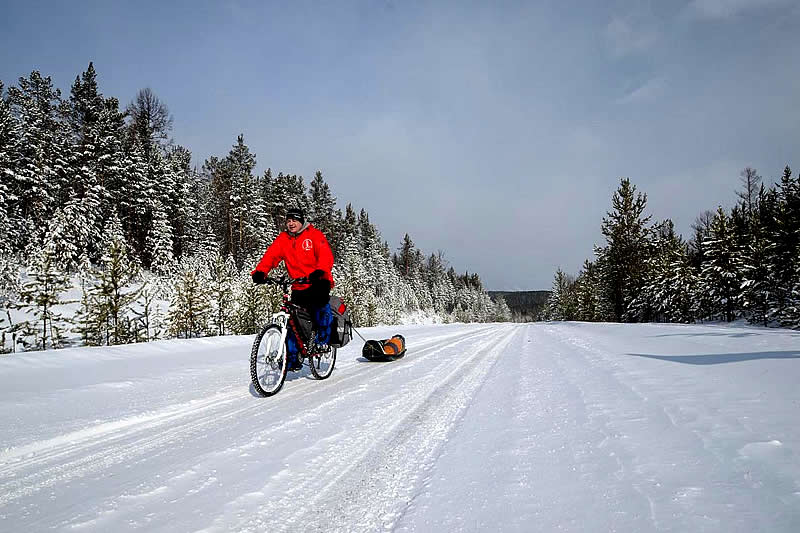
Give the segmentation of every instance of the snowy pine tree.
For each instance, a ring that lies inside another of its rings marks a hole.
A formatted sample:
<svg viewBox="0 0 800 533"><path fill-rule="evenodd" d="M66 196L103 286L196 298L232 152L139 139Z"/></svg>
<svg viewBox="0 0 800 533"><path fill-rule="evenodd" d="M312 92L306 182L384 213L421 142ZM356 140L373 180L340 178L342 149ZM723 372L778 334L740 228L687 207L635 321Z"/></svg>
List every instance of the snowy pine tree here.
<svg viewBox="0 0 800 533"><path fill-rule="evenodd" d="M220 253L222 240L217 231L220 227L218 223L219 218L215 212L217 205L211 186L202 175L193 174L191 187L194 198L191 202L192 215L189 223L187 223L183 258L193 256L209 257Z"/></svg>
<svg viewBox="0 0 800 533"><path fill-rule="evenodd" d="M19 87L9 87L8 92L8 104L19 125L19 135L14 152L14 172L4 175L14 201L11 207L15 217L24 221L26 227L18 229L26 244L42 238L42 232L56 207L61 188L59 167L65 158L63 151L65 147L59 135L61 129L58 122L61 105L60 91L54 88L50 77L42 77L38 71L33 71L28 78L19 78Z"/></svg>
<svg viewBox="0 0 800 533"><path fill-rule="evenodd" d="M163 337L165 333L164 322L164 316L158 296L160 291L156 288L151 280L146 280L138 292L138 297L134 305L131 310L134 320L133 328L136 342L148 342L152 340L157 340Z"/></svg>
<svg viewBox="0 0 800 533"><path fill-rule="evenodd" d="M791 288L784 313L782 319L782 325L796 329L800 329L800 268L799 266L796 275L795 282Z"/></svg>
<svg viewBox="0 0 800 533"><path fill-rule="evenodd" d="M253 284L249 272L245 271L238 274L236 278L235 293L236 307L234 329L237 334L253 334L260 330L267 322L272 312L276 311L279 304L281 296L276 288L264 285Z"/></svg>
<svg viewBox="0 0 800 533"><path fill-rule="evenodd" d="M324 180L321 171L317 171L313 180L311 181L309 189L309 218L317 228L330 238L335 230L335 219L334 215L335 209L336 199L332 194L328 185Z"/></svg>
<svg viewBox="0 0 800 533"><path fill-rule="evenodd" d="M696 285L696 278L690 266L686 246L680 237L675 234L673 222L668 220L656 227L655 240L653 244L653 251L647 261L643 286L638 295L631 304L631 310L639 321L689 322L693 320L693 297Z"/></svg>
<svg viewBox="0 0 800 533"><path fill-rule="evenodd" d="M339 257L343 252L345 246L349 246L350 239L358 239L358 234L357 217L354 208L348 203L345 209L344 216L339 209L334 216L336 229L333 235L333 239L329 241L334 253L334 257Z"/></svg>
<svg viewBox="0 0 800 533"><path fill-rule="evenodd" d="M356 326L362 326L376 319L375 315L370 316L370 304L375 295L370 291L367 281L367 274L361 254L359 240L354 236L352 236L342 244L342 250L337 262L334 266L333 276L336 281L334 292L342 298L350 308L352 320Z"/></svg>
<svg viewBox="0 0 800 533"><path fill-rule="evenodd" d="M574 320L577 315L577 300L573 285L574 281L559 268L555 274L550 297L547 304L547 315L549 320Z"/></svg>
<svg viewBox="0 0 800 533"><path fill-rule="evenodd" d="M604 284L610 291L606 298L613 304L614 321L626 320L626 313L629 305L637 295L642 286L649 250L649 231L647 225L651 216L642 217L648 200L646 194L636 194L636 187L626 178L622 178L619 187L612 197L612 209L603 220L601 229L608 245L602 248L598 248L596 252L599 258L600 276Z"/></svg>
<svg viewBox="0 0 800 533"><path fill-rule="evenodd" d="M0 241L0 267L10 260L11 254L23 247L23 237L21 233L22 223L19 210L14 208L20 198L12 192L13 187L18 186L21 180L17 175L18 152L21 133L19 123L13 115L10 107L6 100L4 85L0 81L0 233L3 237ZM4 276L4 270L0 272L0 276Z"/></svg>
<svg viewBox="0 0 800 533"><path fill-rule="evenodd" d="M96 285L95 272L87 257L83 256L78 268L78 278L80 283L81 297L78 308L72 318L73 326L73 331L80 334L83 344L89 346L98 346L103 344L104 319L100 313L95 312L96 308L92 299L92 291Z"/></svg>
<svg viewBox="0 0 800 533"><path fill-rule="evenodd" d="M174 285L174 294L169 313L170 333L176 337L187 338L200 337L208 331L208 323L211 313L211 305L209 296L205 285L192 268L183 268L179 273Z"/></svg>
<svg viewBox="0 0 800 533"><path fill-rule="evenodd" d="M78 256L87 254L94 260L98 260L103 251L98 242L103 229L104 217L109 215L112 196L108 187L114 181L112 176L107 175L115 163L108 158L119 157L120 153L108 153L106 133L104 128L109 117L106 102L98 90L94 68L91 62L86 70L73 84L68 105L71 147L67 163L68 187L64 211L74 235L68 237L78 249ZM110 99L112 105L116 100Z"/></svg>
<svg viewBox="0 0 800 533"><path fill-rule="evenodd" d="M235 262L232 255L224 257L219 253L209 258L209 282L208 287L212 306L211 325L216 335L224 335L229 334L234 330L235 316L235 282L237 275Z"/></svg>
<svg viewBox="0 0 800 533"><path fill-rule="evenodd" d="M244 143L243 137L241 134L237 139L237 143L231 151L226 161L230 179L230 185L228 230L230 242L229 252L241 261L245 256L254 252L254 241L256 237L256 229L253 218L259 213L254 210L255 198L257 194L256 183L252 173L256 163L255 157Z"/></svg>
<svg viewBox="0 0 800 533"><path fill-rule="evenodd" d="M86 145L95 142L92 133L98 122L105 103L103 98L99 91L96 78L97 74L91 61L86 70L81 75L77 76L71 88L70 97L70 123L78 139L79 144Z"/></svg>
<svg viewBox="0 0 800 533"><path fill-rule="evenodd" d="M211 200L215 231L222 237L223 250L225 254L232 254L239 265L244 262L245 257L257 252L262 252L266 241L265 234L270 228L264 219L265 211L263 200L260 194L261 184L254 177L252 172L256 163L255 157L244 142L243 136L239 135L236 142L226 158L221 160L215 157L206 160L203 169L210 182L212 191Z"/></svg>
<svg viewBox="0 0 800 533"><path fill-rule="evenodd" d="M191 153L186 147L176 146L169 150L166 160L167 170L173 187L171 191L167 191L168 199L166 206L168 214L173 230L173 254L176 259L180 259L184 253L190 253L192 237L196 231L195 226L198 222L197 215L200 195L194 188L199 186L191 168Z"/></svg>
<svg viewBox="0 0 800 533"><path fill-rule="evenodd" d="M129 245L134 253L141 254L145 248L145 241L148 230L151 226L149 216L151 209L151 203L155 196L155 192L149 181L148 174L148 165L142 147L137 141L131 147L126 156L124 163L124 171L126 178L119 184L119 188L115 192L115 206Z"/></svg>
<svg viewBox="0 0 800 533"><path fill-rule="evenodd" d="M160 275L164 275L170 272L174 265L173 246L173 234L171 225L167 217L166 209L159 201L154 208L152 220L152 225L148 232L146 242L146 249L149 255L151 271Z"/></svg>
<svg viewBox="0 0 800 533"><path fill-rule="evenodd" d="M90 310L81 326L90 338L99 338L101 344L108 345L124 344L133 341L129 315L132 305L139 295L133 284L140 274L139 266L133 257L121 232L121 224L115 215L106 225L105 232L107 249L101 258L99 269L96 273L97 283L89 291ZM91 331L92 325L99 327L99 331Z"/></svg>
<svg viewBox="0 0 800 533"><path fill-rule="evenodd" d="M249 218L249 236L247 249L249 255L261 254L274 240L280 232L274 223L273 218L267 211L265 198L260 192L260 183L258 189L250 192L251 212Z"/></svg>
<svg viewBox="0 0 800 533"><path fill-rule="evenodd" d="M774 255L771 267L775 277L776 288L773 303L778 320L784 325L790 326L794 325L791 318L787 316L788 309L792 307L793 289L798 284L798 271L800 271L800 185L795 177L791 173L791 169L787 166L784 170L777 192L777 201L775 217L775 229L770 241Z"/></svg>
<svg viewBox="0 0 800 533"><path fill-rule="evenodd" d="M410 279L416 276L419 266L417 263L417 250L411 238L408 234L405 234L401 245L398 249L398 253L396 257L395 264L402 276L407 279Z"/></svg>
<svg viewBox="0 0 800 533"><path fill-rule="evenodd" d="M22 286L19 294L20 302L16 307L23 309L34 317L34 321L30 325L35 334L33 345L38 349L57 348L62 347L66 337L67 323L57 307L66 303L60 296L69 287L69 277L61 268L54 252L53 242L46 242L40 251L34 255L28 269L28 279Z"/></svg>
<svg viewBox="0 0 800 533"><path fill-rule="evenodd" d="M403 296L404 288L404 283L399 274L392 264L388 245L384 243L381 247L380 255L377 260L376 279L377 283L375 291L377 306L377 322L393 324L399 322L401 314L406 306Z"/></svg>
<svg viewBox="0 0 800 533"><path fill-rule="evenodd" d="M771 301L775 292L776 282L771 264L774 260L774 253L769 241L769 236L773 225L774 209L774 194L767 193L762 186L759 193L759 198L751 215L746 234L739 244L742 258L742 308L748 315L748 320L752 323L759 323L767 326L774 317L775 313L772 308Z"/></svg>
<svg viewBox="0 0 800 533"><path fill-rule="evenodd" d="M268 187L265 197L266 210L273 215L273 222L276 227L282 228L285 214L287 209L294 206L302 208L305 212L309 213L309 208L305 185L302 176L284 174L281 172L269 181Z"/></svg>
<svg viewBox="0 0 800 533"><path fill-rule="evenodd" d="M496 303L495 301L496 307L495 314L492 321L503 322L509 322L513 320L512 312L506 301L504 297L499 297Z"/></svg>
<svg viewBox="0 0 800 533"><path fill-rule="evenodd" d="M739 252L736 248L733 234L730 227L728 217L720 206L712 223L710 239L705 241L705 259L700 275L700 281L703 291L707 298L707 306L706 313L711 317L720 316L727 321L733 321L736 317L741 297L741 274L743 270Z"/></svg>
<svg viewBox="0 0 800 533"><path fill-rule="evenodd" d="M14 237L11 237L12 229L12 223L8 215L8 189L4 183L0 180L0 232L4 237L0 239L0 306L4 305L13 286L17 277L17 272L16 259L14 256L12 243L14 242ZM2 176L2 163L0 160L0 176Z"/></svg>
<svg viewBox="0 0 800 533"><path fill-rule="evenodd" d="M598 305L598 301L601 297L602 292L598 286L599 282L595 265L586 259L581 271L576 279L575 286L576 312L576 319L583 321L592 321L599 320Z"/></svg>

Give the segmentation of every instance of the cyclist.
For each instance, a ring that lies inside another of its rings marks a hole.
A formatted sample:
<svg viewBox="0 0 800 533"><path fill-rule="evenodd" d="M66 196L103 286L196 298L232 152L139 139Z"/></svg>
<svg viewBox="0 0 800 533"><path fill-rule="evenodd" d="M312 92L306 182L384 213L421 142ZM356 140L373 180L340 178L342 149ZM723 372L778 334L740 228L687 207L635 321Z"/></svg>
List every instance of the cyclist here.
<svg viewBox="0 0 800 533"><path fill-rule="evenodd" d="M269 272L283 260L290 278L308 277L310 284L293 284L291 299L293 303L308 310L316 327L318 346L325 351L330 338L330 330L333 317L329 304L330 292L334 284L331 272L334 260L332 251L323 233L306 221L303 210L299 207L290 207L285 215L286 230L279 235L268 248L251 275L254 283L264 283ZM302 369L302 364L298 356L299 346L291 329L287 338L289 371Z"/></svg>

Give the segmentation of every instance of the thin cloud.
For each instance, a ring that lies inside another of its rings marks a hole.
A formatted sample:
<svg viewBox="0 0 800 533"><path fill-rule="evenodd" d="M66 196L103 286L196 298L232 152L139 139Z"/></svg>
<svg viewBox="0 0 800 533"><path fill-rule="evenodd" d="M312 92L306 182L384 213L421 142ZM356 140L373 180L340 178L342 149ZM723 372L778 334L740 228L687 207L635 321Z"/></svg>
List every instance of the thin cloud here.
<svg viewBox="0 0 800 533"><path fill-rule="evenodd" d="M620 57L643 52L651 48L658 41L658 32L648 27L644 22L616 16L609 23L605 29L605 37L608 45L613 56Z"/></svg>
<svg viewBox="0 0 800 533"><path fill-rule="evenodd" d="M616 103L620 105L651 101L664 93L666 85L666 79L663 77L655 77L640 85L617 100Z"/></svg>
<svg viewBox="0 0 800 533"><path fill-rule="evenodd" d="M709 19L726 19L745 12L766 8L781 6L789 3L788 0L693 0L688 6L691 13L700 18Z"/></svg>

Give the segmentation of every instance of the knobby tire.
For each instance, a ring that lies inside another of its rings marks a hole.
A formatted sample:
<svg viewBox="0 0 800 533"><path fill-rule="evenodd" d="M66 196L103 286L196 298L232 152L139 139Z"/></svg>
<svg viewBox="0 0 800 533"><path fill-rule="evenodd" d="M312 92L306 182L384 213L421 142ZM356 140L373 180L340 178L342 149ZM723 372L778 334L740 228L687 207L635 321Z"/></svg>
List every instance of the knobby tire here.
<svg viewBox="0 0 800 533"><path fill-rule="evenodd" d="M309 364L311 371L315 378L321 380L326 379L331 375L335 365L336 353L337 349L334 347L330 347L330 352L327 357L323 359L328 366L324 368L319 368L321 362L321 358L318 354L314 354L309 357Z"/></svg>
<svg viewBox="0 0 800 533"><path fill-rule="evenodd" d="M281 327L276 324L270 324L264 328L256 335L251 353L250 364L251 380L254 387L259 394L263 396L271 396L280 391L285 381L287 373L287 352L285 342L281 343L280 340L282 334ZM265 337L270 338L269 336L275 336L272 340L277 339L278 343L278 353L276 359L271 362L279 368L272 368L273 371L277 371L274 384L270 385L262 381L263 376L259 375L260 372L266 374L267 366L274 366L266 359L270 356L266 351L267 346L264 347L263 360L259 361L259 350ZM259 368L260 361L263 367Z"/></svg>

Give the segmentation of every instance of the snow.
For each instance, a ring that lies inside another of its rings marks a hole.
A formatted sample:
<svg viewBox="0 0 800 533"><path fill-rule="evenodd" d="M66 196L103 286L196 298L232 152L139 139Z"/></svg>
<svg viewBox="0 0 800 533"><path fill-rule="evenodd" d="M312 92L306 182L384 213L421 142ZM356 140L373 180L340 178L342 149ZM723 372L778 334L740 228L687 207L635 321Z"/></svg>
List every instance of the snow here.
<svg viewBox="0 0 800 533"><path fill-rule="evenodd" d="M307 371L290 375L281 393L268 399L256 396L249 383L248 360L252 336L160 341L146 344L13 354L0 358L0 531L441 531L800 531L800 431L797 414L800 403L800 333L784 330L723 326L538 323L534 324L434 324L363 328L366 338L407 337L408 356L392 363L371 363L360 357L360 339L340 350L333 375L326 381L314 381Z"/></svg>

